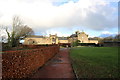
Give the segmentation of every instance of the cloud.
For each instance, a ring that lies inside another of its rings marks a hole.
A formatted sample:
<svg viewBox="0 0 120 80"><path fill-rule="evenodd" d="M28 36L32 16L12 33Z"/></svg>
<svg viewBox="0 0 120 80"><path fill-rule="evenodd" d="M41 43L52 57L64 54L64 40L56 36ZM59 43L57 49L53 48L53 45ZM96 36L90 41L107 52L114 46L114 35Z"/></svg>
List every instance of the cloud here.
<svg viewBox="0 0 120 80"><path fill-rule="evenodd" d="M114 34L108 31L103 31L102 34Z"/></svg>
<svg viewBox="0 0 120 80"><path fill-rule="evenodd" d="M57 2L59 3L64 1L65 0L60 1L62 0L0 0L0 24L7 25L11 25L12 19L13 16L16 15L20 16L25 24L29 25L31 27L36 31L40 31L49 29L59 27L68 27L83 26L89 29L89 28L95 30L104 30L105 28L109 28L116 27L117 25L117 16L114 15L114 13L117 13L117 8L112 7L110 4L110 2L116 2L119 0L80 0L76 2L75 2L71 0L66 0L66 3L58 6L56 6L52 3Z"/></svg>
<svg viewBox="0 0 120 80"><path fill-rule="evenodd" d="M71 35L72 34L70 30L69 32L70 29L66 28L60 28L62 29L58 28L56 29L52 29L46 30L45 35L49 36L49 34L54 34L52 35L57 34L57 36L63 37L61 36L67 37Z"/></svg>
<svg viewBox="0 0 120 80"><path fill-rule="evenodd" d="M115 37L118 33L119 32L115 32L113 33L108 31L105 31L101 32L102 33L98 36L101 37L108 37L110 36Z"/></svg>

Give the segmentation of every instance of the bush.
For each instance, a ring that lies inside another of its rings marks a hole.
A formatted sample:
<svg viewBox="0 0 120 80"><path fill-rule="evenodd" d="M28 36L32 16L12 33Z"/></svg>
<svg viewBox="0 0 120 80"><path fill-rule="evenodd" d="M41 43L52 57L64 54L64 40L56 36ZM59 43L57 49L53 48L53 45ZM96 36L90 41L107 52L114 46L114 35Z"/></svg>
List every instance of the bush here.
<svg viewBox="0 0 120 80"><path fill-rule="evenodd" d="M73 47L78 46L80 41L78 40L77 40L73 42L72 45Z"/></svg>

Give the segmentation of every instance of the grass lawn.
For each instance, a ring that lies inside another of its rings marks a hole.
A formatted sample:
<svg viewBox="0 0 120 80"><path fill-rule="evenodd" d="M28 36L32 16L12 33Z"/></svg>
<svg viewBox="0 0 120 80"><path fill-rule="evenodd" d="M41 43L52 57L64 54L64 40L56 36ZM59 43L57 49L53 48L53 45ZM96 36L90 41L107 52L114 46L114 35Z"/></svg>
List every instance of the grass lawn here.
<svg viewBox="0 0 120 80"><path fill-rule="evenodd" d="M118 48L116 47L79 47L75 48L71 48L70 52L70 56L72 60L73 67L79 78L117 78L119 77L118 72Z"/></svg>

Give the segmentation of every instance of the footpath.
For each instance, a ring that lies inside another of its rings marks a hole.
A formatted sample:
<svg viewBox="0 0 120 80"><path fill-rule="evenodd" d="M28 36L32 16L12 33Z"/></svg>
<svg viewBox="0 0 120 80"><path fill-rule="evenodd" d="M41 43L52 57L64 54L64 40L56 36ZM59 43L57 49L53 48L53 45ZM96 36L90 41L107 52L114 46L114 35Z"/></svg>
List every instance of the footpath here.
<svg viewBox="0 0 120 80"><path fill-rule="evenodd" d="M60 49L60 52L54 56L51 60L46 63L42 68L38 69L39 70L30 77L31 78L75 78L75 77L72 67L70 60L69 54L69 50L66 48L62 48L64 49Z"/></svg>

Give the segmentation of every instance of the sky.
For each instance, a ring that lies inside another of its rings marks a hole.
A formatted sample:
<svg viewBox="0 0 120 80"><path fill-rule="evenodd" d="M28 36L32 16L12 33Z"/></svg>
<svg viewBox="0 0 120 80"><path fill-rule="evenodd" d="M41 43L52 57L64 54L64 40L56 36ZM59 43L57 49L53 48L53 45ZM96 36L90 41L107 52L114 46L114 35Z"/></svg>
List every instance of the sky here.
<svg viewBox="0 0 120 80"><path fill-rule="evenodd" d="M118 32L118 1L120 0L0 0L0 25L8 26L10 28L12 25L12 20L13 16L19 16L23 23L27 25L33 29L35 33L35 35L42 35L47 36L50 34L56 34L59 36L69 36L79 29L79 31L83 31L86 33L91 37L99 36L103 34L117 34ZM4 35L3 31L2 34Z"/></svg>

